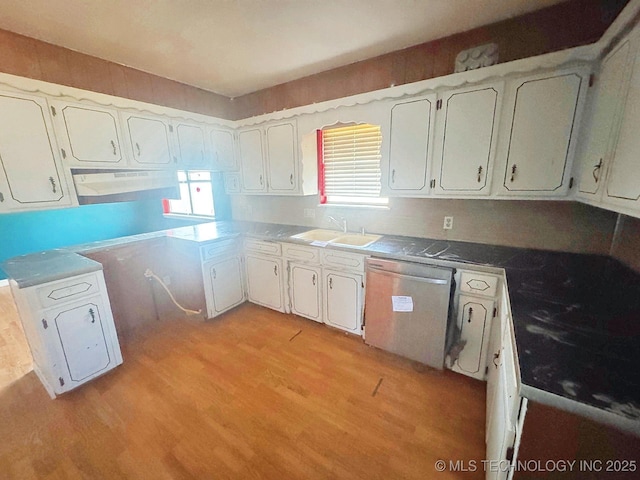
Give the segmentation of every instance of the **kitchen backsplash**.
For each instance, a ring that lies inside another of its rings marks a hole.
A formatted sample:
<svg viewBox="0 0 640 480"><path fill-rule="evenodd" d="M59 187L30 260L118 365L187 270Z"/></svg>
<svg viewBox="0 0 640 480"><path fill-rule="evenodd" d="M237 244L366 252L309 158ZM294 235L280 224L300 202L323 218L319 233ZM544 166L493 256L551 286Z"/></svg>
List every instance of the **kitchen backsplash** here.
<svg viewBox="0 0 640 480"><path fill-rule="evenodd" d="M629 266L635 270L640 272L640 219L621 215L621 222L617 233L613 241L611 251L611 255Z"/></svg>
<svg viewBox="0 0 640 480"><path fill-rule="evenodd" d="M574 202L540 201L507 201L392 198L388 209L318 206L317 196L297 197L253 196L237 195L231 199L233 219L297 225L325 228L337 228L327 217L346 218L350 231L359 231L363 226L367 232L475 242L520 247L584 253L609 254L611 247L617 214ZM454 216L453 230L443 230L444 216ZM314 214L315 218L305 217L305 212ZM620 249L621 254L626 255L626 250Z"/></svg>

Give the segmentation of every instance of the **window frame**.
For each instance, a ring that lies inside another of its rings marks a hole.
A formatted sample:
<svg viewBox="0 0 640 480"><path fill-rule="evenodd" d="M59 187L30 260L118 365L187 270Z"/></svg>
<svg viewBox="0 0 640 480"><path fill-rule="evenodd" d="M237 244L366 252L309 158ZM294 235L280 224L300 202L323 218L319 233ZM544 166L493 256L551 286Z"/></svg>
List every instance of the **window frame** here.
<svg viewBox="0 0 640 480"><path fill-rule="evenodd" d="M191 213L179 212L175 212L171 211L171 200L178 200L176 199L163 199L163 215L169 217L211 220L215 220L216 216L214 189L212 172L208 170L198 169L189 170L185 169L176 170L176 177L181 172L185 174L185 180L181 180L178 176L178 187L182 184L186 184L187 188L189 205ZM209 178L208 182L211 187L211 191L213 215L207 215L199 213L193 213L194 209L193 199L191 193L191 185L195 183L207 183L207 180L192 180L190 174L190 173L205 172L209 174ZM180 199L182 201L182 193L179 187Z"/></svg>

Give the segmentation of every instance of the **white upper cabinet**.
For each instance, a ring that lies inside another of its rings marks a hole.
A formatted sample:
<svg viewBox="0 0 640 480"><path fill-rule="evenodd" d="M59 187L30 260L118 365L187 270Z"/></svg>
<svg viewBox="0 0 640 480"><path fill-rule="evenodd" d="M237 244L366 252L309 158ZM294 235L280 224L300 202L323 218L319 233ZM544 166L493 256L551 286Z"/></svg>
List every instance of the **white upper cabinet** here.
<svg viewBox="0 0 640 480"><path fill-rule="evenodd" d="M581 135L582 142L580 150L581 168L579 175L579 185L577 195L584 198L599 198L603 189L601 189L611 157L611 152L615 144L614 140L619 122L618 114L628 74L628 67L630 59L630 42L626 40L616 47L602 62L599 73L595 77L596 83L595 92L591 106L590 116Z"/></svg>
<svg viewBox="0 0 640 480"><path fill-rule="evenodd" d="M262 132L259 127L240 131L238 135L239 153L241 161L242 179L243 190L249 193L262 192L266 192L267 188L265 176Z"/></svg>
<svg viewBox="0 0 640 480"><path fill-rule="evenodd" d="M495 143L498 129L497 127L504 84L500 83L480 86L444 93L438 103L438 107L434 163L434 194L458 194L485 195L491 192L491 175L495 150Z"/></svg>
<svg viewBox="0 0 640 480"><path fill-rule="evenodd" d="M506 143L503 150L505 158L502 193L523 196L562 196L569 189L571 165L586 87L587 72L583 69L549 73L511 81L511 100L506 106L507 115L502 130L506 135Z"/></svg>
<svg viewBox="0 0 640 480"><path fill-rule="evenodd" d="M637 216L640 211L640 137L638 133L640 124L640 28L632 39L633 63L628 86L621 110L621 120L619 134L615 146L607 180L605 201L622 207L622 212L631 213ZM627 207L633 211L626 211Z"/></svg>
<svg viewBox="0 0 640 480"><path fill-rule="evenodd" d="M235 149L234 134L231 130L213 128L209 130L209 139L211 143L211 148L213 164L213 169L217 171L235 171L238 169L237 160Z"/></svg>
<svg viewBox="0 0 640 480"><path fill-rule="evenodd" d="M386 186L390 195L399 196L417 196L429 194L428 170L427 170L433 133L433 124L436 102L436 95L432 94L422 98L394 105L391 109L391 123L389 145L389 162Z"/></svg>
<svg viewBox="0 0 640 480"><path fill-rule="evenodd" d="M0 92L0 158L0 211L23 210L35 208L57 208L72 204L64 171L60 163L46 100L33 96L14 93Z"/></svg>
<svg viewBox="0 0 640 480"><path fill-rule="evenodd" d="M51 106L57 131L57 137L61 148L63 158L68 165L83 168L90 168L104 166L115 168L126 166L126 159L121 149L120 132L117 115L117 111L92 105L54 101Z"/></svg>
<svg viewBox="0 0 640 480"><path fill-rule="evenodd" d="M171 144L170 140L173 128L163 119L156 117L135 113L121 112L129 157L132 161L132 165L136 165L147 168L160 167L164 168L174 164L171 148Z"/></svg>
<svg viewBox="0 0 640 480"><path fill-rule="evenodd" d="M205 143L205 128L201 125L193 123L181 122L175 122L174 127L176 134L176 147L178 158L178 167L186 169L203 169L207 170L211 168L211 159Z"/></svg>
<svg viewBox="0 0 640 480"><path fill-rule="evenodd" d="M265 128L266 136L267 165L268 173L268 189L273 192L291 193L295 191L298 183L297 176L297 132L293 123L281 123L283 124L269 125Z"/></svg>

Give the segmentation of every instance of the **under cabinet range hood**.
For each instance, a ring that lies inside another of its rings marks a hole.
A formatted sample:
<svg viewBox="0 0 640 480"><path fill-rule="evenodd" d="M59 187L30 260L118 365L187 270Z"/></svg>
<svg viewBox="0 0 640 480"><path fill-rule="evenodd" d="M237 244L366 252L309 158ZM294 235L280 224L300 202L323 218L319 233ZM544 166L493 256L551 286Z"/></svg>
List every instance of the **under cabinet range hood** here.
<svg viewBox="0 0 640 480"><path fill-rule="evenodd" d="M144 171L117 171L93 173L79 172L73 172L73 180L80 204L87 203L101 203L107 201L129 201L144 198L179 198L178 181L175 171Z"/></svg>

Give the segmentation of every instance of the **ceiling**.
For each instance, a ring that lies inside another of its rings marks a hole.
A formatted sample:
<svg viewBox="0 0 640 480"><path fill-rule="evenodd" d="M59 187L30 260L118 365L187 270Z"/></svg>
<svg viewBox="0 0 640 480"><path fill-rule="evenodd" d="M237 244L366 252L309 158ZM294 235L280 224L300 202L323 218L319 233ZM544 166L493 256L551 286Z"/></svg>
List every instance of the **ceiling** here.
<svg viewBox="0 0 640 480"><path fill-rule="evenodd" d="M519 15L557 3L563 0L91 0L0 0L0 28L15 32L227 96L234 97L316 73Z"/></svg>

